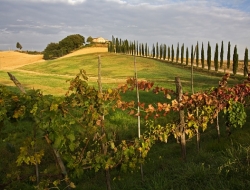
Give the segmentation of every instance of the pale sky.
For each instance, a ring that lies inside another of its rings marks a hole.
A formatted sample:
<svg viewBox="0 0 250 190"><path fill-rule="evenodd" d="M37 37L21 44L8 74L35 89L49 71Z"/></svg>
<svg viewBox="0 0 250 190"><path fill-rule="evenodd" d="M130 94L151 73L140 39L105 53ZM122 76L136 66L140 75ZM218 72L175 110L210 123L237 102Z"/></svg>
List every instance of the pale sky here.
<svg viewBox="0 0 250 190"><path fill-rule="evenodd" d="M34 50L43 51L50 42L58 42L69 35L76 34L81 34L86 40L88 36L97 37L103 37L111 40L112 35L120 39L132 41L136 40L140 43L148 43L151 49L153 43L165 44L170 47L173 44L176 49L178 42L181 46L184 42L185 47L189 47L189 53L191 50L191 44L195 45L198 41L200 50L202 41L206 52L208 40L211 43L213 53L216 43L218 43L220 51L221 41L224 41L224 55L227 52L227 45L229 40L231 43L231 52L236 44L238 48L239 59L243 59L245 47L250 48L250 0L0 0L0 50L16 49L16 43L20 42L24 50Z"/></svg>

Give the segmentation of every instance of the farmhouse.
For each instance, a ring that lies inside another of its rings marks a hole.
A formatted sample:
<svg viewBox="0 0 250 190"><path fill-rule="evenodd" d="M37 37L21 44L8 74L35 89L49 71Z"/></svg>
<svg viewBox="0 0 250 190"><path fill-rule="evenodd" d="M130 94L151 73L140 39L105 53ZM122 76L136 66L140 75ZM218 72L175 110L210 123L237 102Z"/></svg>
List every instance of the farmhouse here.
<svg viewBox="0 0 250 190"><path fill-rule="evenodd" d="M110 40L105 39L102 37L96 37L98 38L93 38L92 42L95 43L108 43L109 41Z"/></svg>

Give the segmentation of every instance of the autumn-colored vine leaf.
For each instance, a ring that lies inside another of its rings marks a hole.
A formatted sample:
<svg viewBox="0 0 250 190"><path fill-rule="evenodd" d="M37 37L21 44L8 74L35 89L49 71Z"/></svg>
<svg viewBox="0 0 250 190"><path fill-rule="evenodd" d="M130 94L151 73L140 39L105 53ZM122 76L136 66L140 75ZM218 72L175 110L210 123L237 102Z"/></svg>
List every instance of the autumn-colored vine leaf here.
<svg viewBox="0 0 250 190"><path fill-rule="evenodd" d="M171 95L170 94L166 94L165 96L167 99L171 99Z"/></svg>
<svg viewBox="0 0 250 190"><path fill-rule="evenodd" d="M130 110L129 115L134 115L135 111L134 110Z"/></svg>

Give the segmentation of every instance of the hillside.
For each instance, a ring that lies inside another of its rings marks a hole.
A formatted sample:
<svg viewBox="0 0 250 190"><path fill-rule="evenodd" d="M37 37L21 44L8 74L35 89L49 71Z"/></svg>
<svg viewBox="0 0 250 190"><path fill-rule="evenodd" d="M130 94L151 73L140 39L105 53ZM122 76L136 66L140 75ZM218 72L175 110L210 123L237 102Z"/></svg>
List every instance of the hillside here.
<svg viewBox="0 0 250 190"><path fill-rule="evenodd" d="M66 55L60 58L70 57L80 55L86 54L97 53L108 52L108 48L106 47L91 47L87 48L84 48L71 53Z"/></svg>
<svg viewBox="0 0 250 190"><path fill-rule="evenodd" d="M39 62L46 61L43 59L43 55L32 55L18 52L14 51L4 51L0 52L0 70L11 70L27 65ZM62 57L62 58L85 54L96 53L106 52L109 50L105 47L91 47L87 48L84 48L71 53Z"/></svg>
<svg viewBox="0 0 250 190"><path fill-rule="evenodd" d="M2 51L4 52L0 52L0 69L2 70L4 70L8 69L9 70L17 68L28 64L33 64L31 63L37 62L44 61L43 59L43 55L29 55L31 54L22 53L14 51Z"/></svg>

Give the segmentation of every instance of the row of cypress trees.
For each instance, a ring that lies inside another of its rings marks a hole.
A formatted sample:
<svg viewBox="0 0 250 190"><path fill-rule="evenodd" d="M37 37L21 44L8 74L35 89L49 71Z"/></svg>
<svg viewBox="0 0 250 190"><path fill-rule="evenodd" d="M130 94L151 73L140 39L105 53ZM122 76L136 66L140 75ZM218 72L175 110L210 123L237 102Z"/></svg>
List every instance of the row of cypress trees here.
<svg viewBox="0 0 250 190"><path fill-rule="evenodd" d="M200 68L199 63L201 63L201 67L205 70L205 60L204 45L202 41L202 46L199 52L199 46L198 41L195 47L191 46L191 51L190 53L191 57L191 61L189 58L189 50L186 46L186 61L184 64L184 54L185 48L183 43L180 49L179 44L177 44L176 53L173 44L172 44L171 48L165 44L161 44L157 43L152 45L151 52L147 43L144 44L133 41L123 40L116 38L112 37L112 41L110 41L108 48L108 52L122 53L139 56L145 57L149 57L168 61L173 62L189 65L190 61L192 65L195 59L196 66ZM231 45L229 41L228 43L227 58L226 65L224 65L224 44L222 40L220 52L219 54L219 47L217 42L216 44L213 59L213 67L216 72L220 69L230 69L231 65L231 54L230 56L231 49ZM235 45L234 47L232 63L232 70L234 75L237 74L238 68L239 57L237 51L237 46ZM208 41L207 50L207 56L206 65L209 72L212 66L212 57L211 46ZM248 50L249 49L245 48L244 63L244 76L246 76L248 72ZM180 56L180 63L179 61L179 55ZM199 57L201 54L201 60Z"/></svg>

